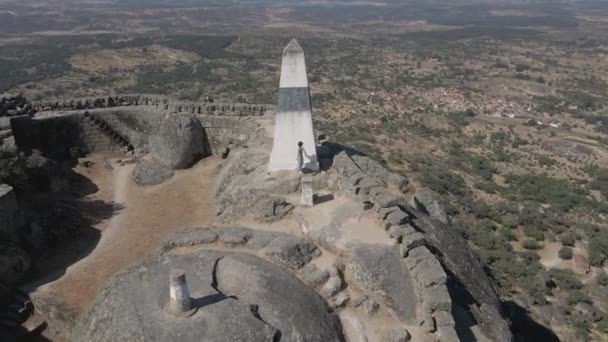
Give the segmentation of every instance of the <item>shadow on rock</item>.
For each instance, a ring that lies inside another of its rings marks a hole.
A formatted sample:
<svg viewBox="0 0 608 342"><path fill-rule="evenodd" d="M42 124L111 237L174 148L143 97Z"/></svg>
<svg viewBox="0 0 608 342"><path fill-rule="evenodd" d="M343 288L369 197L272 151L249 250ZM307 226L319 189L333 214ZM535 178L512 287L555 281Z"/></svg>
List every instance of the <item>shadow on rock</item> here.
<svg viewBox="0 0 608 342"><path fill-rule="evenodd" d="M325 195L315 196L314 199L314 204L320 204L328 202L334 200L335 198L333 194L327 194Z"/></svg>
<svg viewBox="0 0 608 342"><path fill-rule="evenodd" d="M558 336L548 328L537 322L530 316L528 311L514 301L508 301L503 303L504 309L511 321L511 329L514 335L514 341L519 342L533 341L554 342L559 342L560 340Z"/></svg>
<svg viewBox="0 0 608 342"><path fill-rule="evenodd" d="M235 296L227 296L222 293L218 293L214 294L192 299L192 304L194 308L200 308L215 304L216 303L220 302L227 299L234 299L238 300L239 299Z"/></svg>
<svg viewBox="0 0 608 342"><path fill-rule="evenodd" d="M346 154L350 157L357 155L360 156L366 156L365 154L352 148L336 143L328 142L324 142L323 144L317 147L317 154L320 165L321 170L327 171L332 167L333 161L334 156L342 152L346 152Z"/></svg>
<svg viewBox="0 0 608 342"><path fill-rule="evenodd" d="M28 198L23 205L29 225L21 231L21 238L24 246L33 260L31 269L26 280L36 282L26 287L39 286L57 279L63 275L68 267L90 254L98 244L101 236L100 231L94 226L120 213L123 208L122 204L103 202L105 201L75 198L71 195L47 194L40 194Z"/></svg>

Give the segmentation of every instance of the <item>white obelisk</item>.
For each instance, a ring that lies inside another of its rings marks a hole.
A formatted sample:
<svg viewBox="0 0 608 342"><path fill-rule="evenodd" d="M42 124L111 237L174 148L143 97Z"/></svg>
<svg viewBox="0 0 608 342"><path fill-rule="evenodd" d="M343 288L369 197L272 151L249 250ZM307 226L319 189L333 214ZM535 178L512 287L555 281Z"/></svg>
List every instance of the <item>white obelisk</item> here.
<svg viewBox="0 0 608 342"><path fill-rule="evenodd" d="M294 38L283 50L278 103L275 118L274 141L270 161L270 171L287 170L296 170L298 166L298 143L302 142L305 153L304 158L303 168L313 171L318 171L319 167L313 130L311 106L309 87L307 78L304 51Z"/></svg>

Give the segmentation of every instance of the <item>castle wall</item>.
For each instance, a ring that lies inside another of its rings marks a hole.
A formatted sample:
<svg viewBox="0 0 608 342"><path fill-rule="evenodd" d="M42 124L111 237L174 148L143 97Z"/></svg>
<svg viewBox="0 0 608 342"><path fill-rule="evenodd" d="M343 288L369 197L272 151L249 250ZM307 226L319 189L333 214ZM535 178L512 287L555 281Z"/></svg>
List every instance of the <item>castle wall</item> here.
<svg viewBox="0 0 608 342"><path fill-rule="evenodd" d="M88 151L111 150L111 144L108 139L82 121L82 117L78 115L67 115L59 117L51 117L43 119L36 119L28 117L24 117L12 119L11 124L16 143L21 149L35 149L39 150L46 156L55 160L65 160L70 158L70 149L76 147Z"/></svg>
<svg viewBox="0 0 608 342"><path fill-rule="evenodd" d="M63 111L106 108L136 106L149 106L164 112L175 113L186 113L200 115L227 116L263 116L272 106L260 104L224 103L214 103L198 102L177 100L158 95L114 95L106 97L86 98L67 100L50 100L37 102L33 103L33 108L39 112L50 111Z"/></svg>
<svg viewBox="0 0 608 342"><path fill-rule="evenodd" d="M148 145L148 139L159 127L167 115L184 114L195 114L206 132L212 153L222 153L228 146L235 147L243 145L252 139L255 133L259 116L265 113L268 108L263 105L215 104L197 104L192 102L176 101L161 97L131 96L123 96L86 100L36 103L37 108L50 110L38 114L34 118L28 117L14 119L13 128L18 146L28 149L37 149L53 159L64 160L70 157L70 148L78 147L85 152L97 152L120 151L125 148L124 141L134 148L146 150ZM81 107L94 107L86 110Z"/></svg>

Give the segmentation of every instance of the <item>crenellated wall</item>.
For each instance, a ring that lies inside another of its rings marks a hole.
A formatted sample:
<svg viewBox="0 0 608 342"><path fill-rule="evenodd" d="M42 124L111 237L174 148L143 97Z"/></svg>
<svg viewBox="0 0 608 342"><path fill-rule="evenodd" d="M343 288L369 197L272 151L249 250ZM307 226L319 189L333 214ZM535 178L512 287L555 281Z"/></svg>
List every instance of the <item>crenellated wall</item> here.
<svg viewBox="0 0 608 342"><path fill-rule="evenodd" d="M86 99L57 101L47 101L34 103L34 108L40 112L35 117L21 117L12 119L11 124L17 145L27 149L38 149L48 156L58 160L62 160L71 157L70 150L77 146L82 152L124 151L132 149L147 150L149 136L155 133L168 115L193 114L201 123L207 134L212 153L222 153L226 148L244 145L252 139L258 125L258 119L274 107L265 105L199 103L175 100L161 96L147 95L125 95Z"/></svg>
<svg viewBox="0 0 608 342"><path fill-rule="evenodd" d="M63 111L131 106L150 106L165 112L176 113L186 113L200 115L235 116L261 116L265 114L267 110L275 108L274 106L258 104L197 102L178 100L158 95L114 95L106 97L87 98L64 100L50 100L37 102L33 103L33 108L39 112L50 111Z"/></svg>

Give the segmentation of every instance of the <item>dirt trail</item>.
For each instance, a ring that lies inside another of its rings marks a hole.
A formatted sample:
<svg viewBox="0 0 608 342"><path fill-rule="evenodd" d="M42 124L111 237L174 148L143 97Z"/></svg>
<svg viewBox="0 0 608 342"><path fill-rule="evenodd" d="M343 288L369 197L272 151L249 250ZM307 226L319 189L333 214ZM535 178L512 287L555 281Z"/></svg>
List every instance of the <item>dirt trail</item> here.
<svg viewBox="0 0 608 342"><path fill-rule="evenodd" d="M204 225L213 217L212 191L214 179L221 161L212 157L200 162L191 169L177 172L171 179L160 185L148 187L140 187L134 184L131 178L131 173L134 165L122 165L111 163L115 170L109 171L113 176L113 201L123 207L107 222L103 222L96 227L102 231L101 239L91 254L69 267L60 278L35 290L34 296L48 298L62 306L62 310L79 315L91 304L98 292L112 275L142 260L157 249L167 236L176 230L187 226Z"/></svg>

